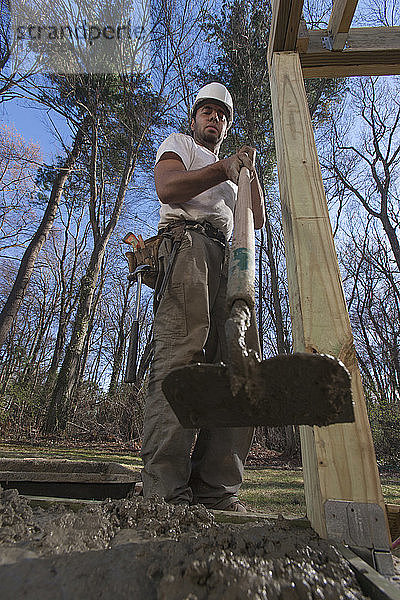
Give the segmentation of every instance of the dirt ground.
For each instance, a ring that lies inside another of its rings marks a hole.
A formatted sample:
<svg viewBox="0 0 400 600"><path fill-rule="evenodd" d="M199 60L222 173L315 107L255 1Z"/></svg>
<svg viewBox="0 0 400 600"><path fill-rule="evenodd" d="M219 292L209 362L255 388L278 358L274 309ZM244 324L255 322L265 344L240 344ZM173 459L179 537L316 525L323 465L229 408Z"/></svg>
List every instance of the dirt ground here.
<svg viewBox="0 0 400 600"><path fill-rule="evenodd" d="M58 506L48 510L33 508L14 490L0 489L0 597L5 599L54 600L130 599L141 600L308 600L353 600L365 598L349 566L330 543L320 539L310 528L298 528L283 519L240 525L216 524L213 514L201 506L188 507L168 505L163 501L138 498L105 502L76 512L63 506Z"/></svg>

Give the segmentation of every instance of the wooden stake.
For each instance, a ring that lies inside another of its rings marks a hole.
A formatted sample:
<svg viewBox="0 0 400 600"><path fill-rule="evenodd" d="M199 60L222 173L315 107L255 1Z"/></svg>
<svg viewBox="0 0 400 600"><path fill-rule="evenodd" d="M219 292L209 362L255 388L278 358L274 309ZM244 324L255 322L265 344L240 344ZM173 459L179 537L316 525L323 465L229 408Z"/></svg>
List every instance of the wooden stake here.
<svg viewBox="0 0 400 600"><path fill-rule="evenodd" d="M304 85L299 57L296 52L274 53L270 75L271 91L285 242L291 315L295 351L306 351L330 354L342 360L351 373L356 419L354 424L338 424L321 428L301 427L301 434L307 515L313 527L323 537L327 537L323 503L328 499L376 503L385 508L353 341L338 265Z"/></svg>
<svg viewBox="0 0 400 600"><path fill-rule="evenodd" d="M335 0L333 7L331 16L328 25L328 29L333 40L333 50L342 50L344 47L347 39L348 31L349 31L358 2L358 0Z"/></svg>

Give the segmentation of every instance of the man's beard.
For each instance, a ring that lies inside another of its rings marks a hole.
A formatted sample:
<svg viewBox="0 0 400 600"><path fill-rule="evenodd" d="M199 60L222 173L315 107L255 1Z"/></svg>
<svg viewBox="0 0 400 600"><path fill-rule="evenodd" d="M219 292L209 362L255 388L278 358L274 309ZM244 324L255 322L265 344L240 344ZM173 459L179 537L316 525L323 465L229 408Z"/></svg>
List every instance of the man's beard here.
<svg viewBox="0 0 400 600"><path fill-rule="evenodd" d="M220 138L220 134L215 129L215 133L211 132L207 132L207 127L209 126L206 126L203 131L202 134L201 139L208 143L216 145L221 141Z"/></svg>

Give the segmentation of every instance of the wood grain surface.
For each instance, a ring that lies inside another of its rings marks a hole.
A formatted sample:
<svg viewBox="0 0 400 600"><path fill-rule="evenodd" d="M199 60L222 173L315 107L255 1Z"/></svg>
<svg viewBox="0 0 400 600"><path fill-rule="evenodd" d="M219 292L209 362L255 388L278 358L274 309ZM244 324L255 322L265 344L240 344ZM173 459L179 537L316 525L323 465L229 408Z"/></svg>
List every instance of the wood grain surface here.
<svg viewBox="0 0 400 600"><path fill-rule="evenodd" d="M323 505L326 499L347 500L376 503L384 509L384 503L353 340L333 239L332 232L308 107L299 57L295 52L274 53L270 76L275 136L284 229L291 315L295 351L306 351L330 354L341 359L351 374L356 420L354 424L339 424L321 428L301 427L301 433L307 514L315 530L322 536L326 536L326 531Z"/></svg>

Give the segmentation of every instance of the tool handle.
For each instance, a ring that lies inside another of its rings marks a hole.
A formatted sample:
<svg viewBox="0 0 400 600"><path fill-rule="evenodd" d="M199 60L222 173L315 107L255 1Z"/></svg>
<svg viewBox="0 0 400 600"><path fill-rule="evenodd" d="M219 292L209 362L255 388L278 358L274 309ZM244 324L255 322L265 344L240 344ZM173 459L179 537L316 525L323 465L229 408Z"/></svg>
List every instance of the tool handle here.
<svg viewBox="0 0 400 600"><path fill-rule="evenodd" d="M255 274L255 240L250 181L250 171L246 168L242 167L240 171L238 185L238 193L234 216L234 229L230 254L229 265L229 273L227 291L227 296L229 309L236 300L244 300L250 309L254 307L255 301L255 288L254 284Z"/></svg>
<svg viewBox="0 0 400 600"><path fill-rule="evenodd" d="M127 383L136 383L137 359L138 342L139 332L139 320L133 320L130 336L129 347L126 370L124 382Z"/></svg>
<svg viewBox="0 0 400 600"><path fill-rule="evenodd" d="M165 272L161 286L156 298L157 303L160 302L164 294L166 288L169 282L174 264L175 258L181 243L181 240L174 240L172 248L168 262L167 268Z"/></svg>

